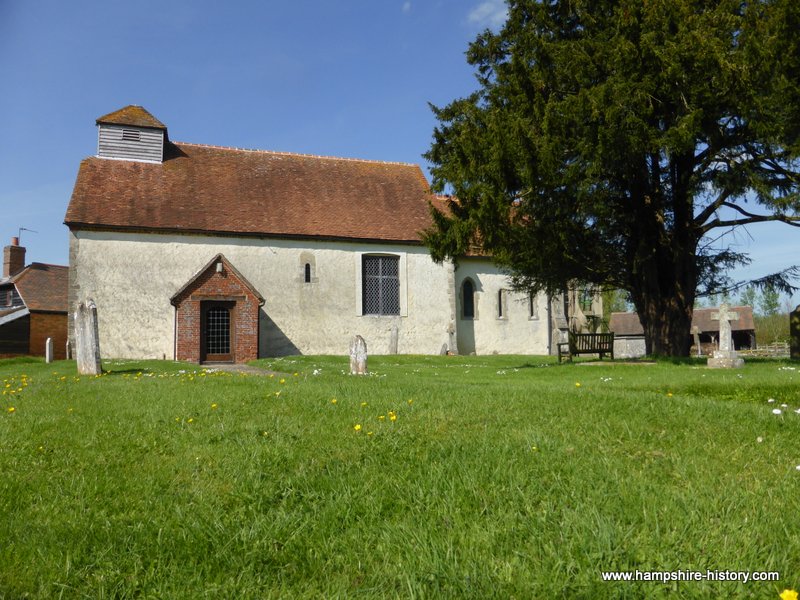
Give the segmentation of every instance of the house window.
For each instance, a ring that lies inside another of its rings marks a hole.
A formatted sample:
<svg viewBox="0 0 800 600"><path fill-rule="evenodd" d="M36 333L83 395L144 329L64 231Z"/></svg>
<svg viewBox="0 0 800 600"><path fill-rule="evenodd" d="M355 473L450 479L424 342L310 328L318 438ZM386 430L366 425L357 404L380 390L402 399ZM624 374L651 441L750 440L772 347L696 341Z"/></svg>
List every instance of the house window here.
<svg viewBox="0 0 800 600"><path fill-rule="evenodd" d="M400 308L399 256L382 256L364 255L362 259L362 311L364 315L400 315Z"/></svg>
<svg viewBox="0 0 800 600"><path fill-rule="evenodd" d="M311 283L312 275L311 263L305 263L304 268L304 282L307 283Z"/></svg>
<svg viewBox="0 0 800 600"><path fill-rule="evenodd" d="M475 315L475 291L473 282L469 279L466 279L462 285L462 318L467 319L474 319Z"/></svg>
<svg viewBox="0 0 800 600"><path fill-rule="evenodd" d="M593 310L593 306L594 294L592 288L582 288L579 293L579 304L581 311L585 314L592 314Z"/></svg>

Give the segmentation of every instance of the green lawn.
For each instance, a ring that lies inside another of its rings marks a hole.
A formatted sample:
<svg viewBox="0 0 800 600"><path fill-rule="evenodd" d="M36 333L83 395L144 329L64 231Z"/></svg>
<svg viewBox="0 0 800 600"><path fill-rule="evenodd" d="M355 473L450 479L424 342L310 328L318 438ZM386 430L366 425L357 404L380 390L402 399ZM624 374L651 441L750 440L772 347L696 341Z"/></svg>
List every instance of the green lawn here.
<svg viewBox="0 0 800 600"><path fill-rule="evenodd" d="M350 377L345 357L299 357L260 361L258 365L286 374L269 377L208 373L194 365L157 361L104 361L104 376L77 378L73 362L0 360L0 598L778 598L782 589L800 589L800 413L800 363L752 360L740 371L708 370L700 363L558 365L545 357L390 357L370 357L370 377ZM600 572L609 571L778 571L779 582L606 582Z"/></svg>

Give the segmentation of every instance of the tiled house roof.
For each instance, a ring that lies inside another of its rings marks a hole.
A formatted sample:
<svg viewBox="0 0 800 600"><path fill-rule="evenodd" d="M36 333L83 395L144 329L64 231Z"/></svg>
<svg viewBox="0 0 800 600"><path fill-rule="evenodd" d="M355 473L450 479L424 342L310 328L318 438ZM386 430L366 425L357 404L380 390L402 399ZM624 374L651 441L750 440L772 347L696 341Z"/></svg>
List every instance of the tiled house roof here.
<svg viewBox="0 0 800 600"><path fill-rule="evenodd" d="M153 230L177 232L289 237L310 237L419 243L419 233L431 225L428 202L432 199L426 179L417 165L312 156L171 142L165 149L165 161L160 164L88 158L82 162L65 220L70 228Z"/></svg>
<svg viewBox="0 0 800 600"><path fill-rule="evenodd" d="M637 313L632 312L615 312L610 315L609 329L619 336L630 336L645 335ZM692 327L698 326L698 332L712 332L719 331L719 322L711 318L713 313L718 312L719 308L698 308L693 311ZM755 329L752 307L748 306L732 306L729 310L738 314L740 319L731 322L731 331L750 331Z"/></svg>
<svg viewBox="0 0 800 600"><path fill-rule="evenodd" d="M157 119L143 107L136 105L130 105L123 108L103 116L96 120L96 124L105 124L128 125L166 130L166 126Z"/></svg>
<svg viewBox="0 0 800 600"><path fill-rule="evenodd" d="M19 273L7 279L4 284L13 284L28 310L34 311L57 312L67 313L68 267L38 263L32 263Z"/></svg>

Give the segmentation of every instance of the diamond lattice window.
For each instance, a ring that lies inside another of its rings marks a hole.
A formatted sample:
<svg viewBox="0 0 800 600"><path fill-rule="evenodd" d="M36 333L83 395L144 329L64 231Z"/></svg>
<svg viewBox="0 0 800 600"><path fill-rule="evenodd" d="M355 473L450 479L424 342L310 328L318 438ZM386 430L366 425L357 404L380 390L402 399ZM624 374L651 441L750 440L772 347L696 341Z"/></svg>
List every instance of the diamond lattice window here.
<svg viewBox="0 0 800 600"><path fill-rule="evenodd" d="M399 258L391 256L364 256L362 265L363 315L400 315L400 309Z"/></svg>

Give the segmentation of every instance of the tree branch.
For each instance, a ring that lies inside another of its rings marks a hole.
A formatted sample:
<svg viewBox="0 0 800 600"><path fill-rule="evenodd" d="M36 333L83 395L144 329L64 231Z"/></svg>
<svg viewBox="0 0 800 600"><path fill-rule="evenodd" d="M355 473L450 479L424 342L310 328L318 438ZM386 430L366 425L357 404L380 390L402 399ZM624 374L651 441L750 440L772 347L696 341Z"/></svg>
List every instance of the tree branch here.
<svg viewBox="0 0 800 600"><path fill-rule="evenodd" d="M708 220L727 200L731 193L730 191L724 190L718 197L694 218L694 222L696 226L700 226ZM702 227L704 233L711 228Z"/></svg>
<svg viewBox="0 0 800 600"><path fill-rule="evenodd" d="M740 206L727 202L721 202L719 206L724 206L733 209L747 218L743 219L736 219L725 221L717 219L710 222L702 228L704 234L714 228L727 227L732 227L762 222L770 222L775 221L782 222L795 227L800 227L800 216L791 217L783 214L769 215L759 215L751 213Z"/></svg>

